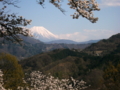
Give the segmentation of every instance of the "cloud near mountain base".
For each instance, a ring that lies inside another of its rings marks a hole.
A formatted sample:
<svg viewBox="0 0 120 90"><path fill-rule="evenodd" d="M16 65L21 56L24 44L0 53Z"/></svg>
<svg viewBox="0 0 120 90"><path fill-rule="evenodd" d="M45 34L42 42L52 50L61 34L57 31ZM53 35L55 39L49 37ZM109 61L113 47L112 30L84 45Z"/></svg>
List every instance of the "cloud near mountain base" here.
<svg viewBox="0 0 120 90"><path fill-rule="evenodd" d="M111 36L115 34L120 33L120 31L110 30L90 30L88 29L80 30L80 32L76 32L72 33L62 34L58 35L54 34L45 28L43 27L37 26L35 26L30 29L32 34L33 34L33 37L41 41L46 42L52 41L55 40L64 39L71 40L79 42L91 40L96 40L109 38Z"/></svg>
<svg viewBox="0 0 120 90"><path fill-rule="evenodd" d="M57 35L58 37L58 38L62 39L66 39L73 40L79 42L90 40L95 40L102 39L106 39L115 34L119 32L118 31L104 30L88 30L86 29L80 32L78 32L66 34Z"/></svg>

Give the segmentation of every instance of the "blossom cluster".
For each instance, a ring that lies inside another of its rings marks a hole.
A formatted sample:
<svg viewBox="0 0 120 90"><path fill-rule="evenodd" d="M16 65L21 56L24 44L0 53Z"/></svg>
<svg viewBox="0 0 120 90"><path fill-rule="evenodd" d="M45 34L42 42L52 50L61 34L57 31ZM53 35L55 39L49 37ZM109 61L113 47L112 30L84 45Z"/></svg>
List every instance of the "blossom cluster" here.
<svg viewBox="0 0 120 90"><path fill-rule="evenodd" d="M3 73L0 68L0 90L6 90L3 86L4 82L3 81Z"/></svg>
<svg viewBox="0 0 120 90"><path fill-rule="evenodd" d="M55 78L49 74L50 75L45 75L41 73L43 72L37 71L33 71L33 72L28 75L27 74L27 79L23 81L25 82L23 83L27 83L29 85L24 87L18 86L17 90L81 90L87 88L89 87L87 85L86 87L86 82L82 80L81 81L73 79L72 77L69 79L61 79ZM0 71L0 90L6 90L3 86L4 82L3 84L3 77L2 79L3 74L1 70ZM9 88L8 90L10 90Z"/></svg>
<svg viewBox="0 0 120 90"><path fill-rule="evenodd" d="M70 8L75 10L75 13L72 15L70 15L74 18L72 19L77 19L81 16L87 19L93 23L95 23L98 19L96 16L95 18L92 11L96 11L94 10L98 11L101 9L97 6L99 6L96 1L97 0L68 0L68 4L70 7ZM61 8L61 4L62 0L49 0L50 2L51 3L60 10L61 10L64 14L65 10ZM44 5L42 4L46 1L44 0L38 0L38 2L40 5Z"/></svg>
<svg viewBox="0 0 120 90"><path fill-rule="evenodd" d="M75 18L78 19L80 15L81 16L87 18L89 20L93 23L95 23L98 19L96 16L95 18L92 11L96 11L95 10L99 11L100 9L99 10L98 5L96 1L94 0L67 0L69 1L68 6L69 4L71 9L75 9L77 11L72 15L74 19Z"/></svg>
<svg viewBox="0 0 120 90"><path fill-rule="evenodd" d="M87 88L86 84L85 86L86 82L82 80L81 81L73 79L72 77L69 79L61 79L61 80L57 78L55 78L49 74L50 75L45 75L41 73L43 72L35 71L30 74L30 78L27 79L27 82L29 82L31 87L34 88L31 90L79 90Z"/></svg>

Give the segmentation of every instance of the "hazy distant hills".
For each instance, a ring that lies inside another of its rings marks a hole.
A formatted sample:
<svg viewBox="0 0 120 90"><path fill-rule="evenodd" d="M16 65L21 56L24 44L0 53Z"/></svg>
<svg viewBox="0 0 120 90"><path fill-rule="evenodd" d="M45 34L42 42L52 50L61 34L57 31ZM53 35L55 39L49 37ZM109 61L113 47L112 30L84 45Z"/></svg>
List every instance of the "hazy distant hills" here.
<svg viewBox="0 0 120 90"><path fill-rule="evenodd" d="M79 44L76 42L71 40L59 39L60 40L55 40L48 42L45 43L50 44L58 44L62 43L67 44Z"/></svg>
<svg viewBox="0 0 120 90"><path fill-rule="evenodd" d="M86 49L83 51L86 52L90 54L99 55L107 54L107 53L111 52L116 49L120 42L120 34L116 34L118 35L114 35L110 38L106 40L102 40L97 43L95 43L91 45L91 43L89 42L90 44L63 44L65 43L57 44L58 43L54 44L46 44L40 41L30 37L27 37L21 36L22 40L23 38L22 47L20 44L10 43L12 42L7 42L7 43L3 45L2 43L0 45L0 52L4 52L12 54L18 57L19 58L24 58L29 57L34 55L39 54L43 52L46 52L51 51L57 49L77 49L79 51L84 50L82 49ZM1 43L2 41L1 42L2 38L1 40L0 38Z"/></svg>
<svg viewBox="0 0 120 90"><path fill-rule="evenodd" d="M72 48L81 50L83 49L90 45L91 44L46 44L42 42L39 40L35 39L32 37L19 36L23 39L23 42L21 42L22 45L10 42L7 42L4 44L1 43L0 46L0 52L4 52L12 54L16 56L21 59L24 58L32 56L40 53L45 52L51 51L55 49L61 49L59 48L64 49L62 48L74 49ZM2 42L2 38L1 37L0 42Z"/></svg>
<svg viewBox="0 0 120 90"><path fill-rule="evenodd" d="M83 42L76 42L71 40L59 39L61 40L56 40L48 42L45 43L50 44L58 44L62 43L67 44L83 44L96 43L101 40L91 40Z"/></svg>
<svg viewBox="0 0 120 90"><path fill-rule="evenodd" d="M21 35L20 36L24 41L32 44L43 43L43 42L32 37L28 37Z"/></svg>
<svg viewBox="0 0 120 90"><path fill-rule="evenodd" d="M4 44L0 44L0 52L2 52L9 53L18 57L19 58L23 58L31 56L39 53L43 51L42 50L41 47L42 49L44 45L45 44L41 42L30 37L25 38L24 36L22 37L24 41L20 43L22 44L21 46L19 43L5 42ZM36 43L37 45L39 42L40 46L38 47L36 47Z"/></svg>

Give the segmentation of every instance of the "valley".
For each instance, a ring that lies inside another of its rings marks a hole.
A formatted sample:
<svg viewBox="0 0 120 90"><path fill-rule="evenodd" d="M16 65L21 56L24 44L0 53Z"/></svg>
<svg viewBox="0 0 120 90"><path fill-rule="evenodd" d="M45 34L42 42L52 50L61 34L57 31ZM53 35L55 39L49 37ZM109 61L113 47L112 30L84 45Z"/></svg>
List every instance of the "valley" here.
<svg viewBox="0 0 120 90"><path fill-rule="evenodd" d="M13 43L8 41L5 42L6 43L0 44L0 52L2 52L9 53L16 56L20 59L21 59L33 56L34 55L39 54L44 52L48 52L56 49L79 49L79 51L80 51L89 46L90 44L91 46L91 43L75 44L57 43L59 44L55 43L57 44L47 44L43 42L33 38L34 37L30 37L20 36L23 40L24 41L20 43L22 44L17 43ZM4 40L0 39L1 42L3 42L3 41Z"/></svg>

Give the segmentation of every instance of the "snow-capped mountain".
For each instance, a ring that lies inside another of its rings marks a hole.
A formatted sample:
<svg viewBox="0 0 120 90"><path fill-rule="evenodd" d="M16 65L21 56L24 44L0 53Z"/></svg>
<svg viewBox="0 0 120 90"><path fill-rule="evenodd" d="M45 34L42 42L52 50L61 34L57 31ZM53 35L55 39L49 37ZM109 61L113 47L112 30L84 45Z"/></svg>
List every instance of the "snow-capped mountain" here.
<svg viewBox="0 0 120 90"><path fill-rule="evenodd" d="M44 42L49 42L50 41L60 39L58 37L43 27L39 27L35 26L30 29L30 30L34 38Z"/></svg>

